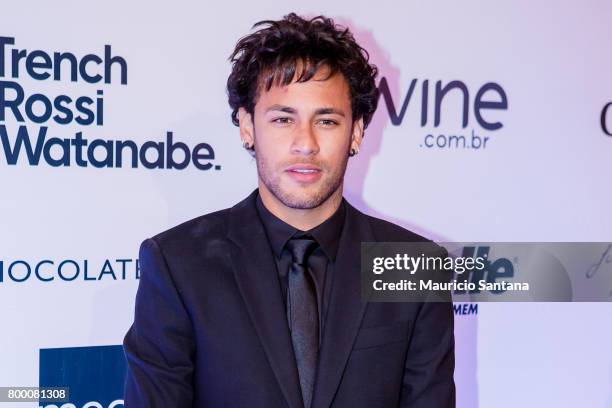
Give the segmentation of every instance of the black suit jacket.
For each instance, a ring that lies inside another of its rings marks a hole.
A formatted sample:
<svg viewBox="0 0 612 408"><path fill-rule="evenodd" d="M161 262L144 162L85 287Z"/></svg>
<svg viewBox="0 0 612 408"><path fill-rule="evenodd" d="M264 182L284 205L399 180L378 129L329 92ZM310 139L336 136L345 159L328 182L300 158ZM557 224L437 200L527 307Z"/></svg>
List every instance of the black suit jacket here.
<svg viewBox="0 0 612 408"><path fill-rule="evenodd" d="M125 408L148 407L172 408L193 407L281 407L302 408L300 385L274 259L255 207L256 191L233 207L196 218L144 241L140 249L141 276L136 297L135 319L123 342L128 368L125 392ZM348 204L334 272L332 291L313 397L312 408L335 407L397 407L430 408L455 407L453 311L451 303L365 303L361 301L360 246L361 241L425 241L422 237L391 223L364 214Z"/></svg>

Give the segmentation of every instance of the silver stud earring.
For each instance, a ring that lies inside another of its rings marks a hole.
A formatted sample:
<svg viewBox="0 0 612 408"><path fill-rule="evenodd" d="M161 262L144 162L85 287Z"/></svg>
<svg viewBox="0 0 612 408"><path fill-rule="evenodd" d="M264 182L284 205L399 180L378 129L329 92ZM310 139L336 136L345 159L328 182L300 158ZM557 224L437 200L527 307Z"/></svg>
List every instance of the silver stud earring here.
<svg viewBox="0 0 612 408"><path fill-rule="evenodd" d="M247 150L252 150L252 146L246 141L244 141L243 144L243 148Z"/></svg>
<svg viewBox="0 0 612 408"><path fill-rule="evenodd" d="M352 157L358 154L359 153L359 149L355 148L351 148L349 155L351 157Z"/></svg>

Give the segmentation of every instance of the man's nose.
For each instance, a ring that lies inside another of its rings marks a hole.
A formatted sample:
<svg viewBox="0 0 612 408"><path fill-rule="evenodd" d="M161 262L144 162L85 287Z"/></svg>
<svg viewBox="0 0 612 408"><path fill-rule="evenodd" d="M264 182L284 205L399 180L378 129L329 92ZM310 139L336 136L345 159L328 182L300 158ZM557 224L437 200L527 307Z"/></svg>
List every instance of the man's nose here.
<svg viewBox="0 0 612 408"><path fill-rule="evenodd" d="M309 155L318 153L319 149L315 132L310 124L306 124L296 129L292 146L292 153L299 154Z"/></svg>

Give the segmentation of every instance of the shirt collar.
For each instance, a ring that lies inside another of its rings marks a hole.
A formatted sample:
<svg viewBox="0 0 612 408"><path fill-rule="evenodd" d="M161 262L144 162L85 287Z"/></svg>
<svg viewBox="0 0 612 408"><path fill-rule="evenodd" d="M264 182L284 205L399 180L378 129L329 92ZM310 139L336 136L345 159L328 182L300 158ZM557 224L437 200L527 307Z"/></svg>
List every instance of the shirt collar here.
<svg viewBox="0 0 612 408"><path fill-rule="evenodd" d="M312 235L328 258L333 261L335 260L344 223L345 213L345 199L343 198L338 208L330 217L317 226L307 231L301 231L283 221L270 212L263 203L259 194L257 194L256 205L259 217L264 227L273 251L277 258L280 258L283 249L287 241L295 234L299 232L303 232Z"/></svg>

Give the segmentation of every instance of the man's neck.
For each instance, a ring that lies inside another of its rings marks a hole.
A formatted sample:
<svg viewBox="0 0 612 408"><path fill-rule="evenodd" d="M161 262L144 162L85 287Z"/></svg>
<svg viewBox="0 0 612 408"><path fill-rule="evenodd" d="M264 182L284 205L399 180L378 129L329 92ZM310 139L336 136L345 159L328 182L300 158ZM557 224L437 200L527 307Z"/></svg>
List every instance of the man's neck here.
<svg viewBox="0 0 612 408"><path fill-rule="evenodd" d="M342 201L342 185L324 202L315 208L307 209L298 209L289 207L285 205L279 200L264 186L260 182L259 191L264 206L274 215L286 223L301 231L307 231L319 225L333 215L340 205Z"/></svg>

